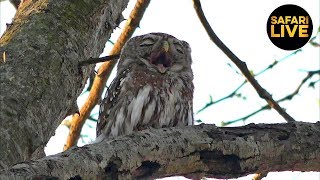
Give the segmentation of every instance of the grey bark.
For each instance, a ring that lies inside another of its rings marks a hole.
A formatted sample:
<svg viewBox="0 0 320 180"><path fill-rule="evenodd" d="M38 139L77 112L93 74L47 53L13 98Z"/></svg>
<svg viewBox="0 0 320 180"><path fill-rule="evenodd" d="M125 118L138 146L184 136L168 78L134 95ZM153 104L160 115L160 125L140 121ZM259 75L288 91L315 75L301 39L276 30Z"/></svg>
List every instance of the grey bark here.
<svg viewBox="0 0 320 180"><path fill-rule="evenodd" d="M297 123L283 124L250 124L244 127L220 128L210 125L203 125L178 128L154 129L147 130L127 136L119 137L115 139L106 139L101 142L71 149L65 152L34 161L17 164L7 171L0 172L0 179L29 178L40 177L66 179L72 178L91 179L149 179L169 176L180 175L192 178L206 177L227 178L234 178L257 172L263 173L273 171L320 171L320 141L319 137L320 131L320 123Z"/></svg>
<svg viewBox="0 0 320 180"><path fill-rule="evenodd" d="M38 0L36 1L27 1L21 5L13 21L0 40L0 165L0 169L7 168L15 163L43 156L43 149L59 124L68 115L77 111L76 100L82 90L89 75L94 66L78 67L78 63L91 57L97 57L101 54L105 44L113 30L120 22L122 12L129 0L92 0L88 1L82 0L67 1L57 0Z"/></svg>

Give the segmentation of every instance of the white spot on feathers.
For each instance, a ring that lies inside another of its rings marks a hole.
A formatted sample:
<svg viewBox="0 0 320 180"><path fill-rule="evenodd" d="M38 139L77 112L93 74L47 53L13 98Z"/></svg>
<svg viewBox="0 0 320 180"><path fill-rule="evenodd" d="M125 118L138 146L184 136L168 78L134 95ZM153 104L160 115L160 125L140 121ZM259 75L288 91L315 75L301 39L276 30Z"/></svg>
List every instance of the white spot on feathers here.
<svg viewBox="0 0 320 180"><path fill-rule="evenodd" d="M175 114L175 108L174 104L177 102L178 92L174 90L174 91L167 89L167 93L163 93L165 96L165 102L164 107L167 107L165 108L163 113L162 111L159 119L159 123L160 127L167 126L168 126L173 119Z"/></svg>
<svg viewBox="0 0 320 180"><path fill-rule="evenodd" d="M194 124L193 119L192 113L194 113L190 110L192 110L192 106L190 102L188 102L188 115L187 119L188 117L187 121L188 119L188 124L186 125L193 125Z"/></svg>
<svg viewBox="0 0 320 180"><path fill-rule="evenodd" d="M142 110L149 99L149 94L152 88L151 86L147 85L140 89L136 97L132 101L129 105L127 109L132 108L130 120L131 120L130 123L126 123L128 127L127 126L127 130L133 130L134 126L135 128L136 126L141 119Z"/></svg>
<svg viewBox="0 0 320 180"><path fill-rule="evenodd" d="M145 111L144 119L143 120L143 124L148 124L150 121L152 116L155 112L156 103L153 99L151 103L150 103Z"/></svg>
<svg viewBox="0 0 320 180"><path fill-rule="evenodd" d="M121 108L118 112L117 114L115 123L113 128L111 128L111 133L113 137L114 137L118 136L119 132L119 129L122 129L121 124L122 126L125 118L124 115L124 107L121 107Z"/></svg>

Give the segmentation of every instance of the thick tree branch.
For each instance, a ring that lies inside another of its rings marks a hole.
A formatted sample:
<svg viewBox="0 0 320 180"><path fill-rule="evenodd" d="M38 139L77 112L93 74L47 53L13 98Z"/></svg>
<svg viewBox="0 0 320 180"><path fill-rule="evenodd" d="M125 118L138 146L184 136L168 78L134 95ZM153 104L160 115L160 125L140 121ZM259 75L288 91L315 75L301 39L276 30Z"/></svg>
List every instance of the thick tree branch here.
<svg viewBox="0 0 320 180"><path fill-rule="evenodd" d="M80 110L80 114L74 114L71 122L70 131L65 145L64 150L68 149L73 146L77 144L80 134L81 130L85 121L89 116L92 110L98 102L101 96L107 80L109 77L113 68L118 61L107 61L101 65L94 80L89 96L84 104ZM120 36L117 41L114 45L110 53L111 56L119 54L123 46L130 38L133 34L143 16L144 13L150 2L150 0L138 0L135 5L134 9L132 10L125 26Z"/></svg>
<svg viewBox="0 0 320 180"><path fill-rule="evenodd" d="M57 127L66 116L77 111L76 100L82 90L89 75L94 70L92 66L78 68L78 62L93 57L98 57L101 53L114 28L118 26L120 16L127 4L127 0L118 0L114 1L102 0L82 1L84 0L70 1L39 0L35 1L26 1L19 7L12 23L0 39L0 138L0 169L8 167L15 163L27 160L31 158L38 158L44 155L43 150L49 139L54 133Z"/></svg>
<svg viewBox="0 0 320 180"><path fill-rule="evenodd" d="M236 66L240 69L242 73L246 78L248 82L252 85L261 98L265 99L269 105L271 107L277 111L287 122L289 122L296 121L287 113L286 113L284 109L280 107L278 103L272 98L271 94L266 91L257 81L251 74L245 62L240 60L224 43L220 40L211 27L206 18L202 10L200 0L193 0L194 4L194 7L199 18L211 40L225 53Z"/></svg>
<svg viewBox="0 0 320 180"><path fill-rule="evenodd" d="M241 127L228 127L219 128L212 125L203 125L177 128L155 129L147 130L127 136L122 136L115 139L107 139L99 143L87 145L83 147L76 147L59 154L34 161L17 164L9 170L0 172L0 179L15 178L19 176L30 177L52 176L61 179L67 179L74 177L85 179L112 179L155 178L178 175L189 177L199 177L234 178L257 172L261 173L275 171L320 171L320 140L318 136L320 132L320 123L311 123L295 122L284 124L251 124Z"/></svg>

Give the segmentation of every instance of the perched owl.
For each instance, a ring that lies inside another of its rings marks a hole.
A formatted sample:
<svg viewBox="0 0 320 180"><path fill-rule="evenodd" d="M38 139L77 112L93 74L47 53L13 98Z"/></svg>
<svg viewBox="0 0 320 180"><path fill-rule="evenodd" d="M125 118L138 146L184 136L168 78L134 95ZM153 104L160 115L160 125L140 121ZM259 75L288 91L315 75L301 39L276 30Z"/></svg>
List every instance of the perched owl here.
<svg viewBox="0 0 320 180"><path fill-rule="evenodd" d="M145 35L134 37L128 41L122 49L119 62L117 68L117 74L106 94L106 96L101 103L99 118L97 126L97 137L102 138L130 134L134 131L139 131L151 127L156 128L193 125L193 75L191 67L191 51L187 42L179 40L170 35L162 33L151 33Z"/></svg>

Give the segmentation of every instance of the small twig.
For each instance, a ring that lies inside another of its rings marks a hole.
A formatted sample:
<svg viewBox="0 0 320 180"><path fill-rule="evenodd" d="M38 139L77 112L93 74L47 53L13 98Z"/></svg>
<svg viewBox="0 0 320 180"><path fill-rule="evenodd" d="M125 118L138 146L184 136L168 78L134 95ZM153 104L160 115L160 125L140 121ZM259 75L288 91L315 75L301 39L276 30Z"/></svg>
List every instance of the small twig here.
<svg viewBox="0 0 320 180"><path fill-rule="evenodd" d="M245 116L234 120L228 121L224 122L226 121L222 121L221 124L221 126L225 126L235 123L239 121L244 121L250 117L251 117L256 114L264 110L270 109L270 106L268 105L266 105L257 110Z"/></svg>
<svg viewBox="0 0 320 180"><path fill-rule="evenodd" d="M308 71L308 73L306 77L301 81L296 89L290 94L276 101L278 103L288 100L292 100L292 98L298 94L301 88L306 82L307 80L311 78L315 75L318 74L320 75L320 70L316 70L314 71ZM227 125L232 124L239 121L244 121L250 117L264 110L270 109L270 106L268 105L264 105L259 109L245 116L238 119L224 122L223 120L222 124L221 122L222 126L226 126Z"/></svg>
<svg viewBox="0 0 320 180"><path fill-rule="evenodd" d="M210 98L210 102L207 103L204 107L199 110L198 110L196 114L200 113L201 112L210 106L211 106L220 102L229 98L231 98L236 95L238 90L242 88L242 86L244 86L245 85L247 81L243 81L245 82L241 82L243 83L241 84L232 92L228 95L215 101L212 101L212 98Z"/></svg>
<svg viewBox="0 0 320 180"><path fill-rule="evenodd" d="M319 25L318 30L315 36L310 39L309 42L312 46L316 47L320 47L320 43L315 41L317 40L316 39L320 32L320 27Z"/></svg>
<svg viewBox="0 0 320 180"><path fill-rule="evenodd" d="M94 64L102 62L114 60L119 59L120 55L121 54L115 54L117 55L103 56L105 57L95 58L90 58L87 60L79 62L79 66L83 66L87 65Z"/></svg>
<svg viewBox="0 0 320 180"><path fill-rule="evenodd" d="M95 122L99 121L96 119L91 116L90 117L89 115L88 120Z"/></svg>
<svg viewBox="0 0 320 180"><path fill-rule="evenodd" d="M317 80L309 83L308 87L310 87L314 88L314 85L319 82L320 82L320 79Z"/></svg>
<svg viewBox="0 0 320 180"><path fill-rule="evenodd" d="M196 114L200 113L201 112L209 107L222 101L233 97L237 94L237 92L249 81L245 80L235 89L235 90L228 95L215 101L212 101L212 98L210 98L210 101L203 107L199 110L198 110ZM303 51L300 49L297 50L285 56L278 60L276 60L271 64L269 65L265 68L256 74L254 74L254 77L256 77L266 72L266 71L271 69L281 62L282 62L287 59L293 55L298 54L296 53ZM239 73L236 71L235 69L236 73ZM231 67L230 63L229 66Z"/></svg>
<svg viewBox="0 0 320 180"><path fill-rule="evenodd" d="M224 44L217 36L206 19L201 7L201 4L199 0L193 0L194 4L194 7L200 20L211 40L225 53L236 66L240 69L242 73L254 88L261 98L265 99L269 105L271 107L275 109L287 122L291 122L295 121L289 114L285 112L285 110L281 108L277 102L272 98L271 94L266 91L256 80L251 74L247 67L246 63L242 61Z"/></svg>
<svg viewBox="0 0 320 180"><path fill-rule="evenodd" d="M297 53L302 51L302 49L299 49L293 52L278 60L276 60L266 68L258 73L254 75L257 76L264 73L266 71L273 68L274 66L283 61L287 59L293 55L297 54Z"/></svg>

